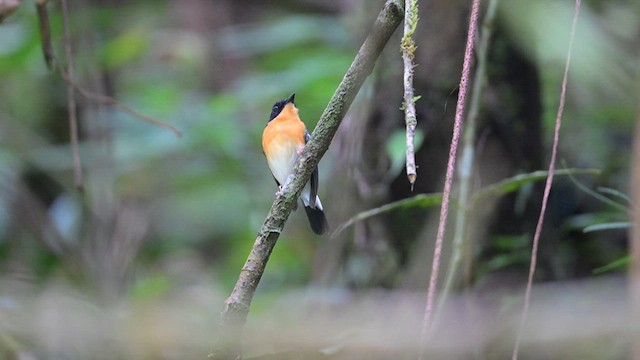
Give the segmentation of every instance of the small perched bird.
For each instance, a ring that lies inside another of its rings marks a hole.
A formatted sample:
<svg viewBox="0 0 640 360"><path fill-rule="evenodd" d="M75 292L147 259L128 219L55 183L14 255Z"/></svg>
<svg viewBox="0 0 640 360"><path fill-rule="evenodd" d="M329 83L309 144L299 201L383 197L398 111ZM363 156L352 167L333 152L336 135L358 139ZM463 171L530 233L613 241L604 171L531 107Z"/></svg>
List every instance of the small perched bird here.
<svg viewBox="0 0 640 360"><path fill-rule="evenodd" d="M295 92L286 99L277 102L273 105L270 117L262 136L262 147L271 171L279 188L285 183L288 177L293 171L294 165L311 136L298 115L298 110L294 103ZM324 234L328 229L328 225L321 201L317 195L318 185L318 168L316 167L309 182L303 190L300 196L312 229L317 234Z"/></svg>

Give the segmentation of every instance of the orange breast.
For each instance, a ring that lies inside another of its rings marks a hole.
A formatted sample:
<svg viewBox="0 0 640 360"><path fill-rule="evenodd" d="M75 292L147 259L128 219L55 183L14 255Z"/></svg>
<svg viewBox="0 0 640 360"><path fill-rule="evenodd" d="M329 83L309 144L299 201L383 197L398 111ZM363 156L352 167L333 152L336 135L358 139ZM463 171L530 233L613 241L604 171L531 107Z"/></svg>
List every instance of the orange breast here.
<svg viewBox="0 0 640 360"><path fill-rule="evenodd" d="M292 171L298 156L298 150L304 146L305 128L304 124L297 115L297 109L288 105L283 110L281 114L268 123L263 133L262 140L262 146L271 171L280 184L284 184L287 178Z"/></svg>

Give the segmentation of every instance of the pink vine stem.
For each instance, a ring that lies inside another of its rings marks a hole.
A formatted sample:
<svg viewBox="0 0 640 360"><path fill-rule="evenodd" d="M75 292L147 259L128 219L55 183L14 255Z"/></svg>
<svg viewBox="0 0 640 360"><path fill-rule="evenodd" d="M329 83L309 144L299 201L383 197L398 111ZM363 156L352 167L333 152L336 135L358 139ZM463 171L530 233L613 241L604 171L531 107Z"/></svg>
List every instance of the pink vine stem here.
<svg viewBox="0 0 640 360"><path fill-rule="evenodd" d="M447 219L449 201L455 168L456 154L462 128L467 92L473 58L473 49L477 27L478 16L479 12L480 0L474 0L472 6L461 77L455 115L453 133L450 149L446 173L438 228L437 233L432 266L427 295L420 340L420 344L419 359L423 359L426 346L426 340L429 335L432 315L437 286L439 268Z"/></svg>
<svg viewBox="0 0 640 360"><path fill-rule="evenodd" d="M517 336L512 356L512 360L518 360L519 348L522 338L529 310L533 279L535 273L540 235L544 221L545 212L549 196L553 181L561 123L565 103L568 75L579 13L581 0L576 0L575 4L575 8L570 37L563 77L562 81L559 105L556 117L552 150L547 178L543 195L541 208L533 240L530 265L527 284L525 292L524 304Z"/></svg>

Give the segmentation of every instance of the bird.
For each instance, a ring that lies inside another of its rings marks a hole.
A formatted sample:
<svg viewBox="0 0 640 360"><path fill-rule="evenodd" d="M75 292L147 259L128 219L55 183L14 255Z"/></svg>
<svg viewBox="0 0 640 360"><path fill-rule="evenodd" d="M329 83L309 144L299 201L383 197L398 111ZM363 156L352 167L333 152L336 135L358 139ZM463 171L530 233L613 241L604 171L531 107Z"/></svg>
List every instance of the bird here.
<svg viewBox="0 0 640 360"><path fill-rule="evenodd" d="M295 104L295 93L292 93L288 98L278 101L273 105L269 119L262 135L262 148L269 167L278 187L277 195L289 176L293 171L294 165L302 152L306 143L312 138L298 115L299 111ZM301 193L300 197L311 227L314 233L321 235L328 231L329 227L322 203L317 195L319 174L317 165L309 181Z"/></svg>

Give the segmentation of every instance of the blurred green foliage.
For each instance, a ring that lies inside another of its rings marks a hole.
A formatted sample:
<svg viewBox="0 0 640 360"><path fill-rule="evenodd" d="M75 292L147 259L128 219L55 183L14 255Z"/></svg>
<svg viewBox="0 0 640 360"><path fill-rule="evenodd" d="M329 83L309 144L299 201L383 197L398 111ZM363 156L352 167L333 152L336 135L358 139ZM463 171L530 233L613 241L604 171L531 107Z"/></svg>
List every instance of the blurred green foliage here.
<svg viewBox="0 0 640 360"><path fill-rule="evenodd" d="M81 307L100 302L103 295L117 291L138 310L161 313L166 301L175 312L158 321L157 328L172 329L171 316L187 318L177 342L184 346L192 324L202 325L198 345L206 344L222 298L230 292L274 197L275 186L261 151L260 137L273 103L295 91L301 117L311 131L355 54L353 41L359 26L350 13L345 20L335 11L304 10L307 3L176 1L118 2L118 6L95 2L69 2L77 83L91 92L109 95L138 111L176 126L184 134L180 137L111 106L77 95L81 132L80 152L86 177L84 193L73 188L66 87L59 74L45 69L33 1L24 1L17 12L0 24L0 273L38 288L23 294L61 297L46 284L57 281L82 292L69 291L73 310L80 298L91 297ZM588 184L603 182L610 190L599 191L620 206L578 201L572 197L579 186L559 187L558 198L550 202L551 256L544 270L556 269L559 279L576 263L577 249L590 256L576 274L620 271L628 261L623 233L626 229L629 147L637 100L637 46L628 44L629 34L637 31L638 23L630 1L594 1L582 11L570 80L570 103L565 114L560 150L572 168L602 168L602 176ZM534 65L539 76L542 122L547 134L556 117L561 72L564 65L572 7L569 1L503 1L499 18L502 31ZM285 291L310 283L321 241L333 244L334 239L319 239L310 232L302 211L293 212L272 256L252 308L252 315L268 311ZM481 287L492 280L490 274L528 268L531 234L521 228L514 232L487 236L489 242L479 245L473 276ZM334 225L340 231L360 221L396 221L389 228L403 234L414 233L426 223L423 212L440 204L440 194L418 194L349 215L349 223ZM522 215L536 183L545 179L547 173L539 170L476 187L473 207L482 208L493 198L513 195L511 212ZM390 132L380 155L388 157L387 185L404 172L404 131ZM64 64L59 2L49 2L53 43L58 63ZM354 255L355 261L336 264L349 276L367 278L366 250ZM149 334L144 311L138 311L129 330L147 341L163 343ZM15 287L0 285L0 320L21 302L6 296ZM337 191L329 181L330 152L321 162L321 195ZM19 348L24 344L0 331L0 359L3 348ZM345 246L357 248L377 235L354 231L354 241ZM431 129L433 113L440 114L446 103L437 108L424 110L426 129ZM428 41L439 42L439 33L416 39L419 53ZM420 129L416 134L416 149L424 145L430 134ZM346 300L344 294L329 292L326 296L336 303ZM375 250L393 259L388 243ZM431 169L421 168L419 176L438 178ZM431 78L421 79L422 63L415 72L426 89ZM486 106L495 106L495 93L487 92ZM380 76L372 86L386 87L388 79ZM397 210L393 220L373 216ZM415 250L408 240L406 253ZM492 69L489 76L505 70ZM557 170L556 175L574 172Z"/></svg>
<svg viewBox="0 0 640 360"><path fill-rule="evenodd" d="M39 276L56 268L56 261L63 261L34 239L18 245L19 235L35 229L14 226L12 208L25 167L48 175L50 183L42 183L43 188L55 187L52 205L40 204L53 221L55 230L74 246L93 241L89 216L82 211L85 206L107 206L111 203L141 202L150 232L135 259L142 270L131 285L134 300L160 294L175 286L161 265L189 249L201 249L190 254L206 264L225 293L231 288L276 190L261 151L260 137L272 103L296 91L302 118L311 131L355 53L339 18L320 15L281 14L207 33L177 25L181 19L168 17L166 12L178 5L165 2L160 6L140 2L115 8L70 9L77 83L93 92L104 93L105 88L91 79L102 76L111 82L109 95L143 113L165 121L183 130L180 139L165 130L143 122L114 108L104 106L97 117L94 109L103 105L78 95L81 118L81 155L87 178L87 194L76 196L70 184L71 165L66 113L65 83L54 73L48 73L44 64L33 4L26 3L0 27L0 104L2 177L5 184L0 195L0 251L3 267L10 266L10 259L18 257ZM268 283L292 286L308 280L313 238L307 231L304 216L294 213L271 260L263 289L269 289ZM54 49L62 64L62 25L57 4L50 4ZM91 128L99 124L110 134L106 144L92 137ZM92 184L102 165L108 159L108 177ZM227 69L219 62L231 57L241 65ZM104 190L114 194L111 200L98 196ZM23 246L36 256L19 255Z"/></svg>

